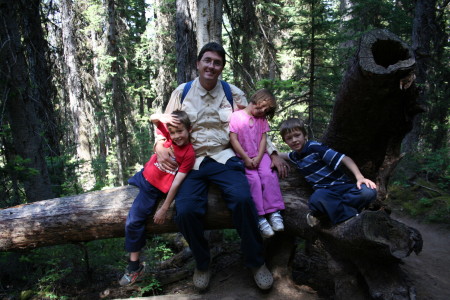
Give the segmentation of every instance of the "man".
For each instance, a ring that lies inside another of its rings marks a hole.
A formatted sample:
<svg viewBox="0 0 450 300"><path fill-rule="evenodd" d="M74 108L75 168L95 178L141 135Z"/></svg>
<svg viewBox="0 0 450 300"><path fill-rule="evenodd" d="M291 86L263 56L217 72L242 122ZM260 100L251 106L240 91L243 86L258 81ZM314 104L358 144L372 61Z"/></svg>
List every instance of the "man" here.
<svg viewBox="0 0 450 300"><path fill-rule="evenodd" d="M172 94L165 113L169 113L180 108L188 114L192 124L191 140L196 154L196 161L194 167L180 187L175 200L176 206L176 213L175 220L181 232L189 244L196 262L196 267L193 280L196 287L201 290L205 289L209 286L210 272L210 254L208 245L204 235L203 217L206 213L208 186L210 182L216 184L221 190L228 207L232 212L233 222L241 238L241 247L244 257L245 264L252 269L255 281L259 288L265 290L270 288L273 283L272 275L265 265L263 255L263 243L258 227L258 216L250 194L249 186L244 173L244 166L230 147L228 125L232 111L244 107L247 103L244 93L235 86L230 85L231 92L233 97L233 109L225 94L224 88L219 79L226 63L225 52L222 46L216 43L208 43L200 51L197 61L197 66L199 77L194 80L183 100L182 96L185 84L178 86ZM162 147L163 141L158 141L155 146L159 164L165 169L174 169L176 166L167 148ZM280 176L287 176L287 163L277 155L272 146L267 148L271 155L274 166L278 169Z"/></svg>

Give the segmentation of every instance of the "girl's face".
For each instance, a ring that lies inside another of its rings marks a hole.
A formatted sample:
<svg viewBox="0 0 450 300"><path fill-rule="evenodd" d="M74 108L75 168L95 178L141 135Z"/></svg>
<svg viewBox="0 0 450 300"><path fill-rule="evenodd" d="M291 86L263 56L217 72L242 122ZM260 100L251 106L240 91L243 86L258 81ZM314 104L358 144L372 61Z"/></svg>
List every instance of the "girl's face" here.
<svg viewBox="0 0 450 300"><path fill-rule="evenodd" d="M255 104L256 103L251 103L250 112L251 115L257 118L264 118L266 115L266 111L271 108L271 101L269 100L262 100Z"/></svg>
<svg viewBox="0 0 450 300"><path fill-rule="evenodd" d="M184 124L178 124L177 126L169 125L168 126L167 125L171 140L178 146L182 146L188 144L190 140L189 135L190 131L186 128Z"/></svg>
<svg viewBox="0 0 450 300"><path fill-rule="evenodd" d="M307 138L303 133L301 130L296 129L286 134L283 138L285 142L293 151L300 152L303 148L306 142Z"/></svg>

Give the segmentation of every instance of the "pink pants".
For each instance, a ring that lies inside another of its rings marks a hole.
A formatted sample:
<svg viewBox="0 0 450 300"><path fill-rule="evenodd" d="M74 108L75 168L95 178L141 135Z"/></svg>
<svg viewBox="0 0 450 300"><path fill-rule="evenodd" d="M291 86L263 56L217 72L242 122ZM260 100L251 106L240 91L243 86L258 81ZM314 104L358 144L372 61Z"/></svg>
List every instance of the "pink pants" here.
<svg viewBox="0 0 450 300"><path fill-rule="evenodd" d="M257 169L245 169L245 173L250 186L250 191L258 213L260 216L280 210L284 210L285 207L280 188L277 173L270 168L271 164L271 160L268 154L265 153Z"/></svg>

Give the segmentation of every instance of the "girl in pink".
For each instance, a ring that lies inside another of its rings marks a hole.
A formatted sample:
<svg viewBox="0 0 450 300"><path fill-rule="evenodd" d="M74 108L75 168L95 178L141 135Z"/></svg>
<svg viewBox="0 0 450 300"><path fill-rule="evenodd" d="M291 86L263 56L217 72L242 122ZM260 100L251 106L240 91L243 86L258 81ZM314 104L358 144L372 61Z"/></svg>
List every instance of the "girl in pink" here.
<svg viewBox="0 0 450 300"><path fill-rule="evenodd" d="M280 231L284 230L283 219L279 211L285 208L278 180L277 173L272 170L271 165L271 160L266 151L266 133L270 130L267 119L271 119L274 115L276 108L276 100L272 93L266 89L259 90L251 97L249 105L243 110L235 111L232 115L229 125L230 133L230 141L238 157L242 159L245 165L245 173L250 185L250 189L259 217L259 227L263 237L270 237L274 235L274 231Z"/></svg>

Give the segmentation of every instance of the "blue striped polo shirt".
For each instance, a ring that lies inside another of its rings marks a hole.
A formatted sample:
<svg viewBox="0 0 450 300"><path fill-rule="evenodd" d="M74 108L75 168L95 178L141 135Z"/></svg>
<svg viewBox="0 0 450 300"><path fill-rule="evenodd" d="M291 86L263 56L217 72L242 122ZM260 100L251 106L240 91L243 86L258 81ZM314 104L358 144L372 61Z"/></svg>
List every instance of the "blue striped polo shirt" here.
<svg viewBox="0 0 450 300"><path fill-rule="evenodd" d="M325 188L330 186L350 183L354 182L344 172L339 169L340 164L345 155L334 150L316 141L308 141L300 152L300 153L293 151L288 154L291 161L295 163L301 174L305 177L306 181L312 185L314 189Z"/></svg>

